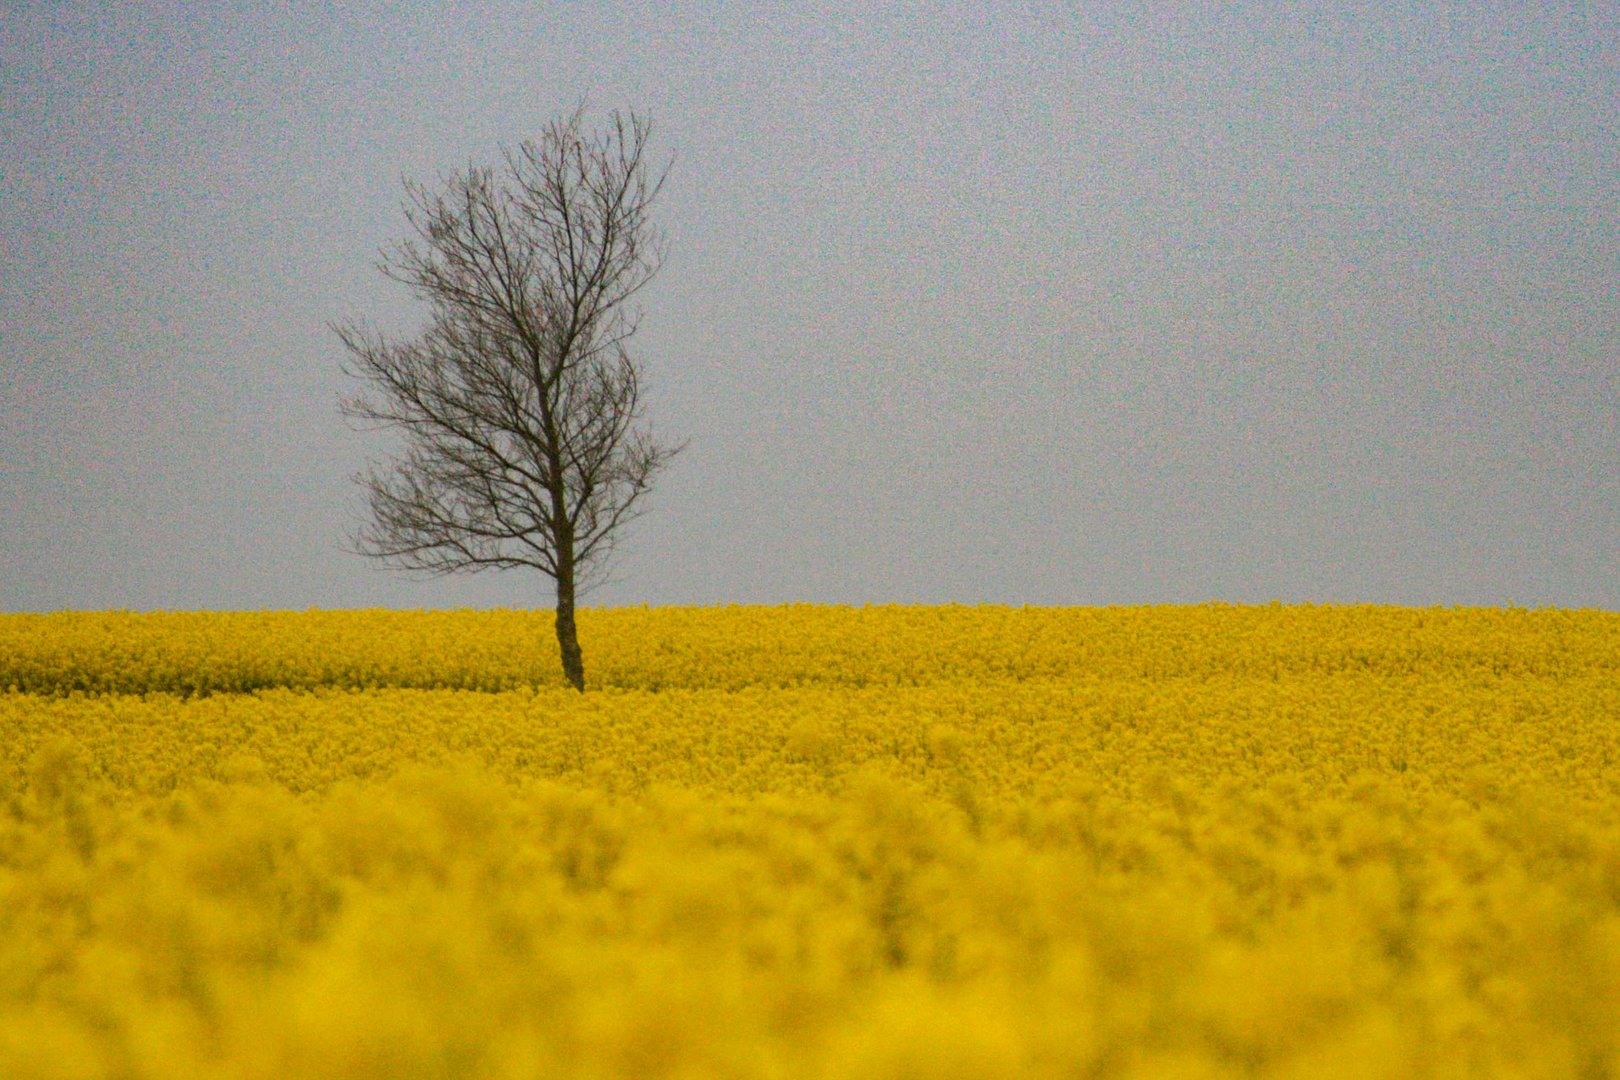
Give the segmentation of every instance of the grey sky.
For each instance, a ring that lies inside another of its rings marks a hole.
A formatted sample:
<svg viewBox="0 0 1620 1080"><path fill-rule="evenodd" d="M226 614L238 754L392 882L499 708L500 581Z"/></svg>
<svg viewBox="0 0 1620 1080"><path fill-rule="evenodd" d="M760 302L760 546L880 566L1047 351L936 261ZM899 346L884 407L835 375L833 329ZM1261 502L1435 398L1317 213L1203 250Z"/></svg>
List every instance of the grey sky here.
<svg viewBox="0 0 1620 1080"><path fill-rule="evenodd" d="M657 215L673 244L634 346L653 379L650 415L662 434L691 439L590 603L1317 601L1620 607L1620 11L1613 4L730 4L86 4L24 1L0 14L0 609L547 605L550 582L518 573L425 580L381 571L341 548L361 509L350 475L390 442L344 427L332 319L359 316L408 332L420 313L372 267L379 247L403 234L400 182L487 160L578 101L650 111L675 166Z"/></svg>

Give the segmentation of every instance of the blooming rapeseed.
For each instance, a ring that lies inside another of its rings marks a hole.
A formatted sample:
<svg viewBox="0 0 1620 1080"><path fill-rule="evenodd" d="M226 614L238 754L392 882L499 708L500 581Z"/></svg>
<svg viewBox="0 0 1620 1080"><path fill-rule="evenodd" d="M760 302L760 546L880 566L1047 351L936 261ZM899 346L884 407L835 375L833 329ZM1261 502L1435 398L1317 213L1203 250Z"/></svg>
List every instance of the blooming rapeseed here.
<svg viewBox="0 0 1620 1080"><path fill-rule="evenodd" d="M1213 606L1095 609L789 607L587 611L580 622L595 692L580 697L560 682L545 614L518 612L0 615L0 1077L535 1077L1620 1076L1620 617L1606 612Z"/></svg>

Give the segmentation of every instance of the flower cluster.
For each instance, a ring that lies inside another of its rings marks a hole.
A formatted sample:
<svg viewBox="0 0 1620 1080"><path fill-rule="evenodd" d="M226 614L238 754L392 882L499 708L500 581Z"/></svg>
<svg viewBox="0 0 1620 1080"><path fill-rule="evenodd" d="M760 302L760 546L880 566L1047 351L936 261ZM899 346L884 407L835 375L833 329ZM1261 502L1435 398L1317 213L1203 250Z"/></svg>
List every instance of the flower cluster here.
<svg viewBox="0 0 1620 1080"><path fill-rule="evenodd" d="M580 624L597 689L583 696L561 687L544 616L517 612L0 615L0 822L0 1075L27 1077L675 1077L1613 1075L1620 1062L1620 616L1597 612L1209 606L1186 608L758 608L585 611Z"/></svg>
<svg viewBox="0 0 1620 1080"><path fill-rule="evenodd" d="M1205 604L1187 607L1034 608L949 606L637 608L582 610L578 618L591 686L626 690L783 688L812 685L891 686L957 681L1316 676L1344 673L1482 678L1620 672L1620 614L1599 611ZM486 691L564 686L548 611L315 611L300 612L61 613L0 615L0 688L39 694L168 692L188 696L284 689L403 687Z"/></svg>

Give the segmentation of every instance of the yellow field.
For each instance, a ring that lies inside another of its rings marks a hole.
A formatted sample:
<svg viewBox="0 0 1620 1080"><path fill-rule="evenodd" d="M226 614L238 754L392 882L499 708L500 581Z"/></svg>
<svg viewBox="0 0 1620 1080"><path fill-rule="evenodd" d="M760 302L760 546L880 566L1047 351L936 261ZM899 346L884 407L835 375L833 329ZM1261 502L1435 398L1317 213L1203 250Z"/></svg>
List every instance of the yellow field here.
<svg viewBox="0 0 1620 1080"><path fill-rule="evenodd" d="M0 1077L1191 1077L1620 1076L1620 615L1602 612L1208 606L1110 609L762 608L583 611L580 624L592 694L564 690L545 613L360 613L0 615Z"/></svg>

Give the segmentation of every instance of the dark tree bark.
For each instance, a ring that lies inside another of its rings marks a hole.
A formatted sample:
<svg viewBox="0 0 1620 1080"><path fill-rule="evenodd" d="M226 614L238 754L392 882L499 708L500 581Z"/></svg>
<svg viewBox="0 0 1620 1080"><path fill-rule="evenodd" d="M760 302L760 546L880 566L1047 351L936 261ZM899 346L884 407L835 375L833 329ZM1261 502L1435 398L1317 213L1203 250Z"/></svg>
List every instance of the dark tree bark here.
<svg viewBox="0 0 1620 1080"><path fill-rule="evenodd" d="M641 317L629 302L660 268L666 242L650 223L649 210L668 172L650 173L644 156L651 125L638 115L614 113L601 132L585 132L583 109L549 124L538 138L504 151L502 166L456 172L435 189L407 182L406 220L415 236L384 252L379 269L429 306L426 325L417 338L397 342L355 323L333 326L348 355L345 372L368 383L372 392L343 399L344 415L401 430L406 443L403 455L356 476L369 497L370 521L356 537L356 550L400 568L438 574L517 566L540 570L555 581L557 638L565 676L580 691L586 684L575 619L576 599L602 572L622 527L640 512L651 481L680 448L658 444L642 422L641 373L625 349Z"/></svg>

